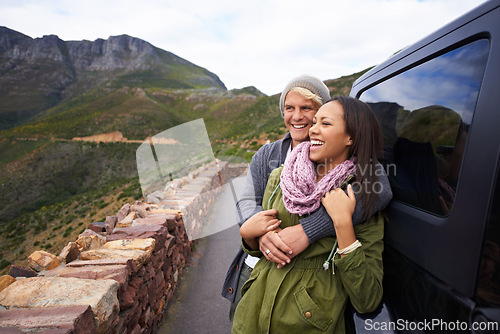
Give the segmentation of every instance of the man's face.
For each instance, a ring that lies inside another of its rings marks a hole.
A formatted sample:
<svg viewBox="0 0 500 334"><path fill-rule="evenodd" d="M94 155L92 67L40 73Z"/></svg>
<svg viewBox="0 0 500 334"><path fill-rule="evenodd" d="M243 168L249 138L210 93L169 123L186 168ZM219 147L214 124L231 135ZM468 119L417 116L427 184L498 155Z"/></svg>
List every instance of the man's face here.
<svg viewBox="0 0 500 334"><path fill-rule="evenodd" d="M284 107L284 118L285 124L292 138L292 148L293 148L300 143L309 139L309 130L312 125L313 118L318 110L315 106L312 100L305 99L302 95L295 91L291 91L286 95Z"/></svg>

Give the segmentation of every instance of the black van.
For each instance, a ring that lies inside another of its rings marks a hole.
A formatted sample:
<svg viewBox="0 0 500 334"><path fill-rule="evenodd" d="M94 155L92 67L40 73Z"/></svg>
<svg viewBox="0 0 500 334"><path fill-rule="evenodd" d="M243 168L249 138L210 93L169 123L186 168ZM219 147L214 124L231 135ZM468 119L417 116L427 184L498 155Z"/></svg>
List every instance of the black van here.
<svg viewBox="0 0 500 334"><path fill-rule="evenodd" d="M404 49L362 76L354 83L350 95L369 103L377 116L383 130L384 140L384 164L390 177L394 198L387 211L384 260L384 314L390 317L371 316L355 320L357 332L410 332L414 333L449 332L499 332L500 312L500 81L500 0L486 2L427 37Z"/></svg>

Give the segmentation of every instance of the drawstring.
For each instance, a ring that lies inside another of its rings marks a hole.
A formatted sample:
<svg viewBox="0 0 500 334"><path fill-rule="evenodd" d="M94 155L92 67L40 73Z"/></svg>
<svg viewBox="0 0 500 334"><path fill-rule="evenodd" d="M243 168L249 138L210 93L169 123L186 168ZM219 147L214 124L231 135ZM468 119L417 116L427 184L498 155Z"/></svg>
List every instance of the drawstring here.
<svg viewBox="0 0 500 334"><path fill-rule="evenodd" d="M280 183L278 183L276 187L270 197L268 201L268 205L267 209L270 209L271 207L271 201L273 197L278 189L280 185Z"/></svg>
<svg viewBox="0 0 500 334"><path fill-rule="evenodd" d="M279 181L273 192L270 197L268 201L268 204L267 209L270 209L271 207L271 201L276 192L280 186L280 182L282 181ZM283 165L284 164L280 165L283 166Z"/></svg>
<svg viewBox="0 0 500 334"><path fill-rule="evenodd" d="M328 270L329 268L329 262L332 258L334 256L334 252L337 247L337 241L336 239L333 247L327 259L324 263L323 266L324 270ZM332 264L333 266L333 261Z"/></svg>

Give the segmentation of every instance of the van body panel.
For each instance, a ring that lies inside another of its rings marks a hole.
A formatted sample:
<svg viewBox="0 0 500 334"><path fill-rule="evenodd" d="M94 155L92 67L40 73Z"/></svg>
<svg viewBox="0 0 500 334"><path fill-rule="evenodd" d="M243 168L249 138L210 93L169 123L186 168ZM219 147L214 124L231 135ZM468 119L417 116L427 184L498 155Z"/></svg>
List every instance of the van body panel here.
<svg viewBox="0 0 500 334"><path fill-rule="evenodd" d="M385 276L384 283L384 296L388 306L397 318L439 317L443 319L468 321L474 309L485 238L499 166L500 146L500 1L488 1L432 34L401 51L366 73L354 83L350 95L364 100L365 95L392 79L430 61L478 41L487 41L489 45L482 78L470 119L465 114L462 123L467 130L465 134L466 142L454 195L454 201L450 213L438 214L407 203L396 196L388 208L385 238L387 249L384 255ZM386 99L380 103L399 103L395 95L393 100ZM399 105L398 118L402 110L406 108ZM442 150L454 148L442 146Z"/></svg>

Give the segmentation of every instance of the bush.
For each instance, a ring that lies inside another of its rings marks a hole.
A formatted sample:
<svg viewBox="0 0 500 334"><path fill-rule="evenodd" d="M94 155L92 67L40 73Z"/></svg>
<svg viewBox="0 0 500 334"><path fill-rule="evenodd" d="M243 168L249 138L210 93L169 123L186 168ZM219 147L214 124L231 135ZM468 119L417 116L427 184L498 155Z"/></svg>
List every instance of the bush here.
<svg viewBox="0 0 500 334"><path fill-rule="evenodd" d="M230 148L225 151L224 154L230 156L235 155L238 151L238 147L234 146Z"/></svg>
<svg viewBox="0 0 500 334"><path fill-rule="evenodd" d="M10 262L4 259L3 258L0 262L0 270L1 270L10 265Z"/></svg>
<svg viewBox="0 0 500 334"><path fill-rule="evenodd" d="M47 226L48 225L44 222L39 222L34 228L35 232L40 232L46 230Z"/></svg>
<svg viewBox="0 0 500 334"><path fill-rule="evenodd" d="M72 226L68 226L63 234L63 238L64 237L70 236L68 235L73 231L73 227Z"/></svg>
<svg viewBox="0 0 500 334"><path fill-rule="evenodd" d="M98 208L101 209L105 208L108 204L108 203L103 200L99 200L97 203Z"/></svg>

